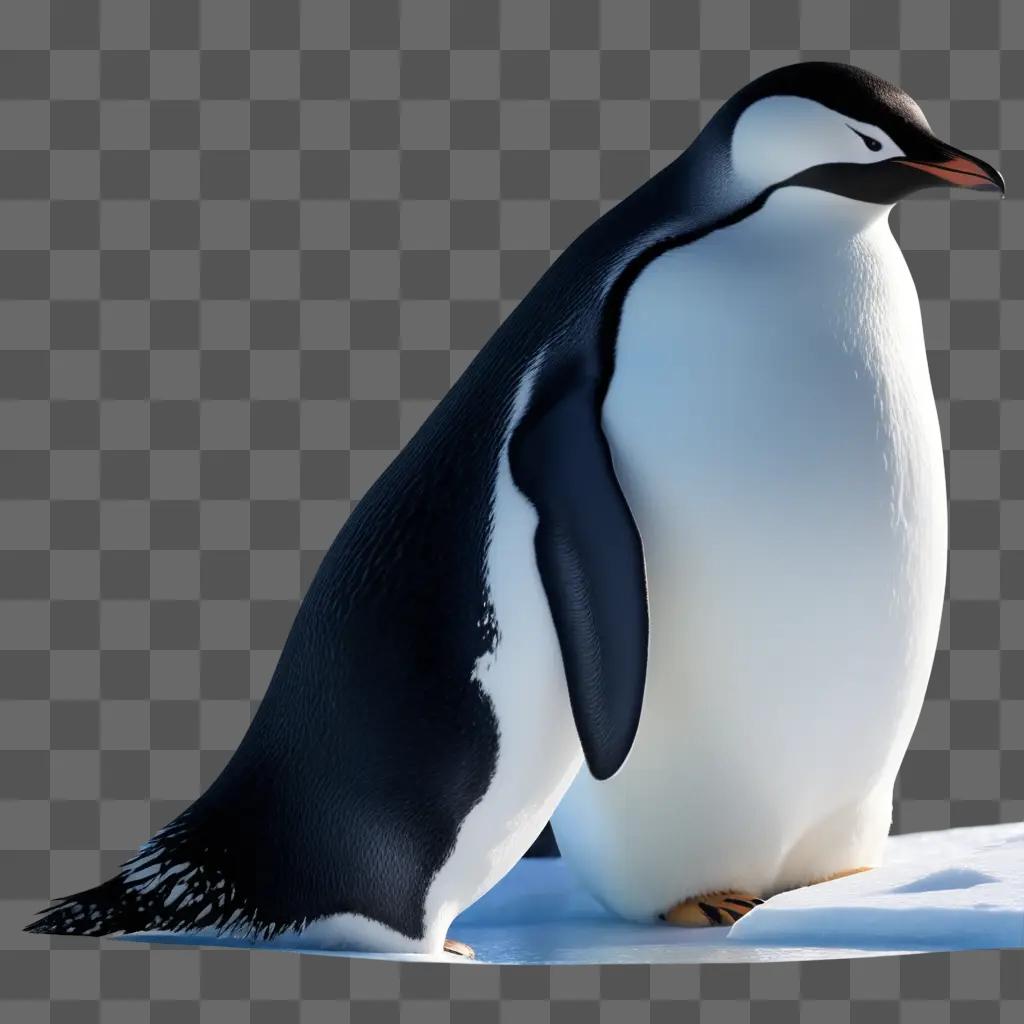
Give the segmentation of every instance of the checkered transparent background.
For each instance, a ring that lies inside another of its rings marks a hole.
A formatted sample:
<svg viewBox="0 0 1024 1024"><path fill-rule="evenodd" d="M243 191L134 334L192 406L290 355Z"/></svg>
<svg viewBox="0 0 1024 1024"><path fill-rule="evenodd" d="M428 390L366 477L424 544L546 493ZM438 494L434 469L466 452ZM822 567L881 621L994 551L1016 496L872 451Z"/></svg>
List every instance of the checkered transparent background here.
<svg viewBox="0 0 1024 1024"><path fill-rule="evenodd" d="M795 59L847 59L901 82L920 100L936 132L1000 165L1011 186L1008 200L930 192L903 205L897 226L922 296L935 389L948 446L951 517L950 604L927 702L899 783L897 831L1022 819L1024 805L1024 199L1024 5L1015 0L650 0L350 0L49 0L3 0L0 11L0 335L0 899L0 1018L14 1022L454 1021L987 1022L1024 1020L1024 954L993 952L809 964L535 969L413 966L278 954L162 949L22 935L19 927L50 897L94 884L212 780L246 728L307 581L350 508L552 258L587 224L675 155L722 100L755 74Z"/></svg>

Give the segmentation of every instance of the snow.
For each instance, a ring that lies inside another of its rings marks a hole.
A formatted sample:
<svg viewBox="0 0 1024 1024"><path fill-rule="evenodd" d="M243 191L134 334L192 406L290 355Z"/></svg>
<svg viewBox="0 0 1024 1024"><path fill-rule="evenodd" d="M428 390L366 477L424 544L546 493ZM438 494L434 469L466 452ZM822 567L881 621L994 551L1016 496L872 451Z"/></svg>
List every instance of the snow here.
<svg viewBox="0 0 1024 1024"><path fill-rule="evenodd" d="M883 865L871 871L777 895L730 927L680 929L661 923L635 924L613 917L586 893L561 859L525 860L452 924L450 935L474 947L478 963L515 964L750 962L841 958L960 949L1024 947L1024 822L890 837ZM411 954L387 956L323 949L329 954L409 961L467 962L449 954L433 957ZM232 944L222 938L209 944ZM190 942L180 935L171 941Z"/></svg>
<svg viewBox="0 0 1024 1024"><path fill-rule="evenodd" d="M780 894L735 924L730 931L729 940L756 943L813 942L820 945L848 944L869 948L887 944L949 950L962 948L1024 947L1024 824L976 827L890 838L885 862L879 869Z"/></svg>

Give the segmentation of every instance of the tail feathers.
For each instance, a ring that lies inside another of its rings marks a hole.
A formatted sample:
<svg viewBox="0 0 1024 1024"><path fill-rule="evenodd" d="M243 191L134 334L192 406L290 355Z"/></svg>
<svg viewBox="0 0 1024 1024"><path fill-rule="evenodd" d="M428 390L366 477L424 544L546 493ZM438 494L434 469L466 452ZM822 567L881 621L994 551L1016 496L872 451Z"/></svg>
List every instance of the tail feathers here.
<svg viewBox="0 0 1024 1024"><path fill-rule="evenodd" d="M114 877L94 888L63 898L47 909L24 931L45 934L94 936L155 931L183 932L211 928L220 933L228 931L253 938L267 938L284 929L258 920L259 916L223 877L209 866L184 861L172 835L158 835Z"/></svg>
<svg viewBox="0 0 1024 1024"><path fill-rule="evenodd" d="M122 876L118 876L92 889L60 899L51 908L38 912L43 916L25 927L25 931L33 933L63 935L100 936L135 930L129 922L135 915Z"/></svg>

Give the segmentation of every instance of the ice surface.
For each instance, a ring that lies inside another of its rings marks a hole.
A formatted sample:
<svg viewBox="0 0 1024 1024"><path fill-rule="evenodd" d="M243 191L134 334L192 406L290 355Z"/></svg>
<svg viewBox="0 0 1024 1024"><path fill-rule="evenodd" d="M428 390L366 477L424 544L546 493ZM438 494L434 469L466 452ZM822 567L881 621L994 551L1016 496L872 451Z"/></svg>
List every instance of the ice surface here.
<svg viewBox="0 0 1024 1024"><path fill-rule="evenodd" d="M879 869L780 894L735 924L730 931L730 941L784 943L797 941L822 945L842 944L861 946L896 945L948 949L1024 946L1024 824L977 827L893 837L889 841L886 861Z"/></svg>
<svg viewBox="0 0 1024 1024"><path fill-rule="evenodd" d="M889 839L885 863L875 870L774 896L730 928L679 929L660 922L641 926L614 918L585 892L561 859L525 860L452 924L451 936L474 946L478 963L516 964L752 962L836 958L971 948L1024 947L1024 822L900 836ZM385 959L460 961L447 953L439 958L406 954ZM342 950L322 950L337 955L361 955ZM212 944L236 944L221 939Z"/></svg>

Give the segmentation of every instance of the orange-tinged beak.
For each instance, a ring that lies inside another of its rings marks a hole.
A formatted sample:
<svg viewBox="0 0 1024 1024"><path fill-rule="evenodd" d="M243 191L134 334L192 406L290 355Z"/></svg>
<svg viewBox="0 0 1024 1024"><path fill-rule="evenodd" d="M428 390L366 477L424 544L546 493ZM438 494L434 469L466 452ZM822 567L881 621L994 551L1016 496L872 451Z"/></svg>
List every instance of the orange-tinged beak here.
<svg viewBox="0 0 1024 1024"><path fill-rule="evenodd" d="M989 191L997 190L1005 195L1005 187L1003 179L997 170L979 159L954 150L953 154L946 159L933 162L917 161L909 159L898 159L893 162L910 167L934 176L944 182L956 186Z"/></svg>

